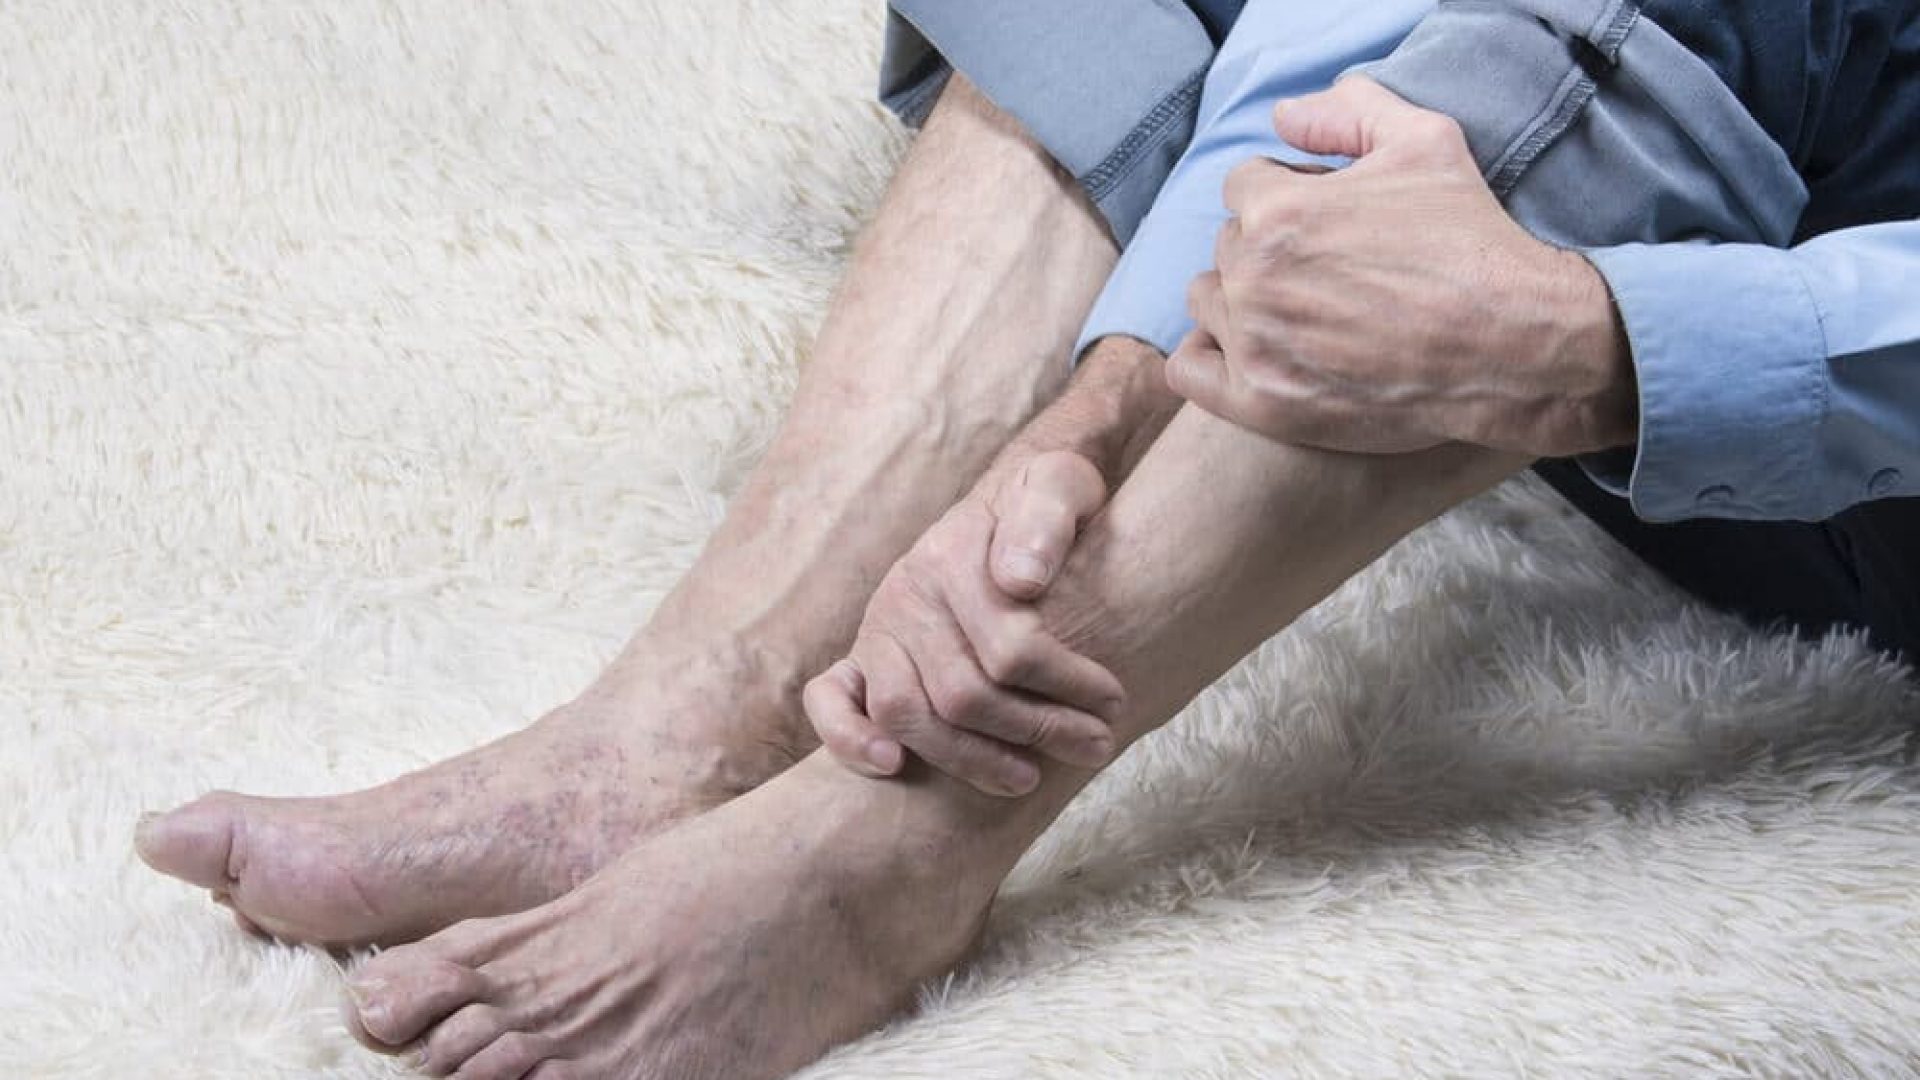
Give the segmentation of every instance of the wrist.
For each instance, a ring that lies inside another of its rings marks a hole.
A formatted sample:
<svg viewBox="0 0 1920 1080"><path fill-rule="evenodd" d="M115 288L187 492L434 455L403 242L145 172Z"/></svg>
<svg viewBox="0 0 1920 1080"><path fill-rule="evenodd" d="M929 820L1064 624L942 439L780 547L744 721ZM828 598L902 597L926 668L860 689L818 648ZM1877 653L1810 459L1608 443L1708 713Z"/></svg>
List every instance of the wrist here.
<svg viewBox="0 0 1920 1080"><path fill-rule="evenodd" d="M1638 388L1629 339L1610 290L1598 270L1579 252L1557 250L1563 282L1557 371L1564 372L1566 425L1562 445L1552 448L1561 456L1632 445L1638 438Z"/></svg>
<svg viewBox="0 0 1920 1080"><path fill-rule="evenodd" d="M1156 347L1130 337L1104 337L1090 347L1065 391L1012 442L995 471L1004 463L1015 467L1038 454L1057 450L1078 454L1096 466L1114 489L1178 408L1181 400L1167 388L1164 377L1164 357Z"/></svg>

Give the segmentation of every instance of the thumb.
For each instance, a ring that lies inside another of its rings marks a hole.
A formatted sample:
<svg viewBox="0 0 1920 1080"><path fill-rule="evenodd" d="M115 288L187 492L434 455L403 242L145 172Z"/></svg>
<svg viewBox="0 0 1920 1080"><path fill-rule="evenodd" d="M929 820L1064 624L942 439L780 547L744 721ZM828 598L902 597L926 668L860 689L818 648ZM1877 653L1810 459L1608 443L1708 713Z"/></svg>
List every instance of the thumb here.
<svg viewBox="0 0 1920 1080"><path fill-rule="evenodd" d="M1183 399L1205 410L1219 415L1223 413L1228 395L1228 378L1223 354L1212 337L1203 330L1196 328L1187 335L1166 362L1165 379L1169 389Z"/></svg>
<svg viewBox="0 0 1920 1080"><path fill-rule="evenodd" d="M989 563L994 583L1009 597L1029 601L1042 594L1068 556L1081 526L1104 506L1107 499L1106 480L1090 460L1073 452L1053 451L1034 456L1023 468L1019 476L995 498L996 525L990 546Z"/></svg>
<svg viewBox="0 0 1920 1080"><path fill-rule="evenodd" d="M1417 143L1434 135L1442 124L1458 130L1449 118L1414 105L1369 78L1357 75L1346 77L1327 90L1277 103L1274 110L1275 131L1284 141L1309 154L1343 156L1357 159L1401 143Z"/></svg>

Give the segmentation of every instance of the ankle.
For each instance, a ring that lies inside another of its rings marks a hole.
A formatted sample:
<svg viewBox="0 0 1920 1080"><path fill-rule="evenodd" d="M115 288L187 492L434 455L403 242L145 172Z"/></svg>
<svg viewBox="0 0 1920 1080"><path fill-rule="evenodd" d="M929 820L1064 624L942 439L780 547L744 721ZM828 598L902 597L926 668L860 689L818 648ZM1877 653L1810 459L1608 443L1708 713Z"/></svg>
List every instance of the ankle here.
<svg viewBox="0 0 1920 1080"><path fill-rule="evenodd" d="M581 695L582 700L645 701L647 710L692 716L729 743L759 745L783 768L798 761L819 745L800 705L805 680L799 665L768 649L753 647L737 640L703 648L680 642L664 642L644 629Z"/></svg>
<svg viewBox="0 0 1920 1080"><path fill-rule="evenodd" d="M1035 794L1016 799L993 797L916 762L898 777L881 780L858 777L821 750L808 756L782 777L782 785L835 850L853 853L909 890L923 885L953 899L957 911L984 911L1003 879L1089 776L1057 769Z"/></svg>

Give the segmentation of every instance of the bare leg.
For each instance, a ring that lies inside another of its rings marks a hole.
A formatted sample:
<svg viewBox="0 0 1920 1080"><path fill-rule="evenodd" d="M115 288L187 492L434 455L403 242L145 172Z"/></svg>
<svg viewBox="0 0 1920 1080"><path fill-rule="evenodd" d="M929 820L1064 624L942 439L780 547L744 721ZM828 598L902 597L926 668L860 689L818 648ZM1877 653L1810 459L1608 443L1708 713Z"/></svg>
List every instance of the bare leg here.
<svg viewBox="0 0 1920 1080"><path fill-rule="evenodd" d="M520 915L468 923L370 962L360 975L361 1015L390 1044L417 1038L430 1071L508 1077L544 1061L538 1076L724 1077L747 1080L780 1076L884 1020L918 983L956 963L976 934L1001 879L1091 775L1050 763L1040 790L1022 800L998 800L925 770L897 782L858 779L818 754L751 794L641 847L562 900ZM1233 662L1422 522L1525 465L1525 461L1459 445L1399 458L1370 458L1282 447L1189 408L1177 416L1095 523L1042 606L1050 625L1120 675L1133 692L1117 733L1130 742L1162 722Z"/></svg>
<svg viewBox="0 0 1920 1080"><path fill-rule="evenodd" d="M750 789L801 757L813 745L796 703L802 680L845 650L877 577L958 496L1065 379L1065 350L1116 256L1104 225L1076 187L1015 124L960 79L954 79L860 244L781 432L692 571L613 664L579 698L511 737L369 791L328 799L263 799L218 792L140 826L137 848L151 866L209 889L245 921L286 939L342 944L407 940L464 918L520 910L562 894L644 836Z"/></svg>

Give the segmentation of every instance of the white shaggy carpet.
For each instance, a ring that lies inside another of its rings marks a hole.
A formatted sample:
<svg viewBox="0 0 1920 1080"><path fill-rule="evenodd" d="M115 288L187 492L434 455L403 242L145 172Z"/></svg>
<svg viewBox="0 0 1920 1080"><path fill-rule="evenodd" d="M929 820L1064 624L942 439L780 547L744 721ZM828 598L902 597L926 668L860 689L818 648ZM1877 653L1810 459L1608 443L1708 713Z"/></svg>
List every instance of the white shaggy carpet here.
<svg viewBox="0 0 1920 1080"><path fill-rule="evenodd" d="M578 689L684 568L775 423L856 221L872 206L904 138L866 97L875 63L878 1L448 0L13 0L0 6L0 1050L0 1077L370 1077L398 1072L354 1047L336 1013L337 967L324 956L247 941L198 893L143 871L128 848L133 817L215 786L310 794L364 785L505 731ZM1679 599L1538 489L1516 484L1430 527L1253 659L1096 786L1021 868L974 967L926 996L924 1013L832 1056L808 1076L868 1078L1379 1076L1914 1075L1920 1050L1920 773L1910 749L1920 696L1852 642L1809 647L1748 632Z"/></svg>

